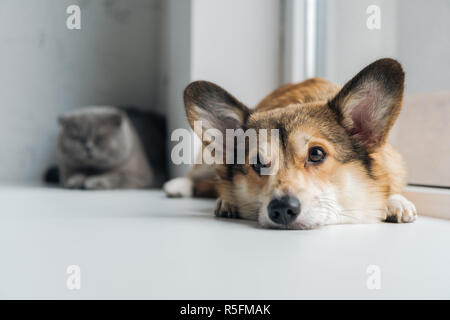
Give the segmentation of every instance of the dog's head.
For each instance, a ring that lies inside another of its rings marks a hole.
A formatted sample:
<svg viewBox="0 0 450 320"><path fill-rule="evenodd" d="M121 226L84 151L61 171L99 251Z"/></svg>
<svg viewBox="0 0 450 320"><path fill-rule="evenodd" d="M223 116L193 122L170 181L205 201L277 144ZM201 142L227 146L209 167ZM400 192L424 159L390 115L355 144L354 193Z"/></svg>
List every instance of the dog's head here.
<svg viewBox="0 0 450 320"><path fill-rule="evenodd" d="M376 185L377 173L373 171L373 156L384 144L389 131L400 111L403 93L404 74L400 64L393 59L381 59L367 66L350 81L331 100L300 104L281 105L277 108L266 111L251 111L230 94L215 84L203 81L192 82L185 90L185 106L189 122L193 128L196 121L200 121L203 133L210 129L223 134L223 139L207 139L203 136L204 145L224 150L223 159L226 163L217 165L217 172L221 182L219 188L222 197L236 205L242 216L255 216L263 226L300 229L335 223L350 222L355 219L380 218L383 207L380 194L388 192ZM263 129L278 129L277 136L266 135L265 140L258 135L256 145L249 142L242 144L236 143L237 138L226 140L227 129L241 129L246 132L251 129L258 133ZM239 146L245 150L245 163L230 163L225 160L228 153L233 152L235 161ZM228 143L234 141L233 147Z"/></svg>

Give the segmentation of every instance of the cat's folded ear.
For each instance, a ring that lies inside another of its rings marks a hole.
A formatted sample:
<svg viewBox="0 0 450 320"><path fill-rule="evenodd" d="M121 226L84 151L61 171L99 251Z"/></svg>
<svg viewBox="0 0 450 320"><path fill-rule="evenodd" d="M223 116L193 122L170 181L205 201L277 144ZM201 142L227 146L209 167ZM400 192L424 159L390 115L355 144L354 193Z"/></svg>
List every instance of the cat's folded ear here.
<svg viewBox="0 0 450 320"><path fill-rule="evenodd" d="M125 116L121 111L115 111L117 112L108 113L104 114L97 118L101 119L101 125L108 127L115 128L119 127L122 123ZM77 122L81 119L77 116L69 114L65 115L59 115L58 120L59 124L63 127L67 127L67 126ZM95 117L95 114L93 114L92 117Z"/></svg>
<svg viewBox="0 0 450 320"><path fill-rule="evenodd" d="M103 119L102 118L102 122L104 125L108 125L112 127L120 127L120 126L122 123L124 116L121 112L116 112L118 113L114 113L105 115Z"/></svg>
<svg viewBox="0 0 450 320"><path fill-rule="evenodd" d="M373 152L378 147L384 143L390 130L400 111L402 102L404 86L404 73L400 64L395 60L386 58L378 60L366 67L345 85L335 98L331 100L328 104L330 108L337 116L338 120L351 136L355 138L366 147L369 152Z"/></svg>
<svg viewBox="0 0 450 320"><path fill-rule="evenodd" d="M212 129L218 129L224 136L227 129L237 129L243 126L249 114L249 109L226 91L217 85L213 83L205 81L195 81L187 86L184 92L184 100L185 108L188 120L192 128L205 130ZM193 126L198 121L199 126ZM195 132L199 135L201 133Z"/></svg>

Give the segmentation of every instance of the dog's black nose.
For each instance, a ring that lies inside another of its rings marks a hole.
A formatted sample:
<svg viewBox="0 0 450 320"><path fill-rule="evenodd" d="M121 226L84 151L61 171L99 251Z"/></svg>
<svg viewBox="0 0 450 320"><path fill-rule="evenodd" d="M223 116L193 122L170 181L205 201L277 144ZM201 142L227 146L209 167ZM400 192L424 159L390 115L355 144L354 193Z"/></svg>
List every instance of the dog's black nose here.
<svg viewBox="0 0 450 320"><path fill-rule="evenodd" d="M271 200L268 206L268 214L270 219L274 222L278 224L288 225L290 223L295 220L295 218L299 215L301 207L299 200L295 197L289 196L284 196L281 198L276 198Z"/></svg>

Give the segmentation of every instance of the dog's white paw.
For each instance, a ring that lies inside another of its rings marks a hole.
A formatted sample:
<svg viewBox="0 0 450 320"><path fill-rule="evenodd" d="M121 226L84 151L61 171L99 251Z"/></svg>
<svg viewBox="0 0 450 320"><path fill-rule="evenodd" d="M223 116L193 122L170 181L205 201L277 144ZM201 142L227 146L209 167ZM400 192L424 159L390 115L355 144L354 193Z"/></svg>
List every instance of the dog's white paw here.
<svg viewBox="0 0 450 320"><path fill-rule="evenodd" d="M237 218L239 217L239 213L237 207L226 201L224 201L220 199L218 199L216 204L216 208L214 212L217 217L233 218Z"/></svg>
<svg viewBox="0 0 450 320"><path fill-rule="evenodd" d="M168 181L163 185L163 189L168 197L192 197L193 193L193 183L191 179L186 177L180 177Z"/></svg>
<svg viewBox="0 0 450 320"><path fill-rule="evenodd" d="M386 208L387 214L386 221L391 222L398 222L396 223L405 222L413 222L417 217L417 211L414 204L408 200L403 196L399 194L395 194L390 196L388 200Z"/></svg>

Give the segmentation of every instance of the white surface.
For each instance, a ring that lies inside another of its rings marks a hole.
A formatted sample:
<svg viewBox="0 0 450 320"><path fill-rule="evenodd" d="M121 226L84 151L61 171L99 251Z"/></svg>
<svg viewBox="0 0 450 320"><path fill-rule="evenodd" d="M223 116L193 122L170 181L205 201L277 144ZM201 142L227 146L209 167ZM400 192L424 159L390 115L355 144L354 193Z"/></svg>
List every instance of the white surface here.
<svg viewBox="0 0 450 320"><path fill-rule="evenodd" d="M159 191L129 191L97 192L67 191L36 186L32 187L9 187L0 189L0 298L130 298L217 299L248 298L267 299L320 298L450 298L450 249L450 221L421 217L414 224L386 224L333 226L311 231L284 231L259 229L256 224L239 220L218 219L213 217L214 200L168 199ZM81 291L71 291L66 288L66 268L73 264L81 266ZM378 290L368 290L366 268L373 264L381 266L382 288Z"/></svg>

